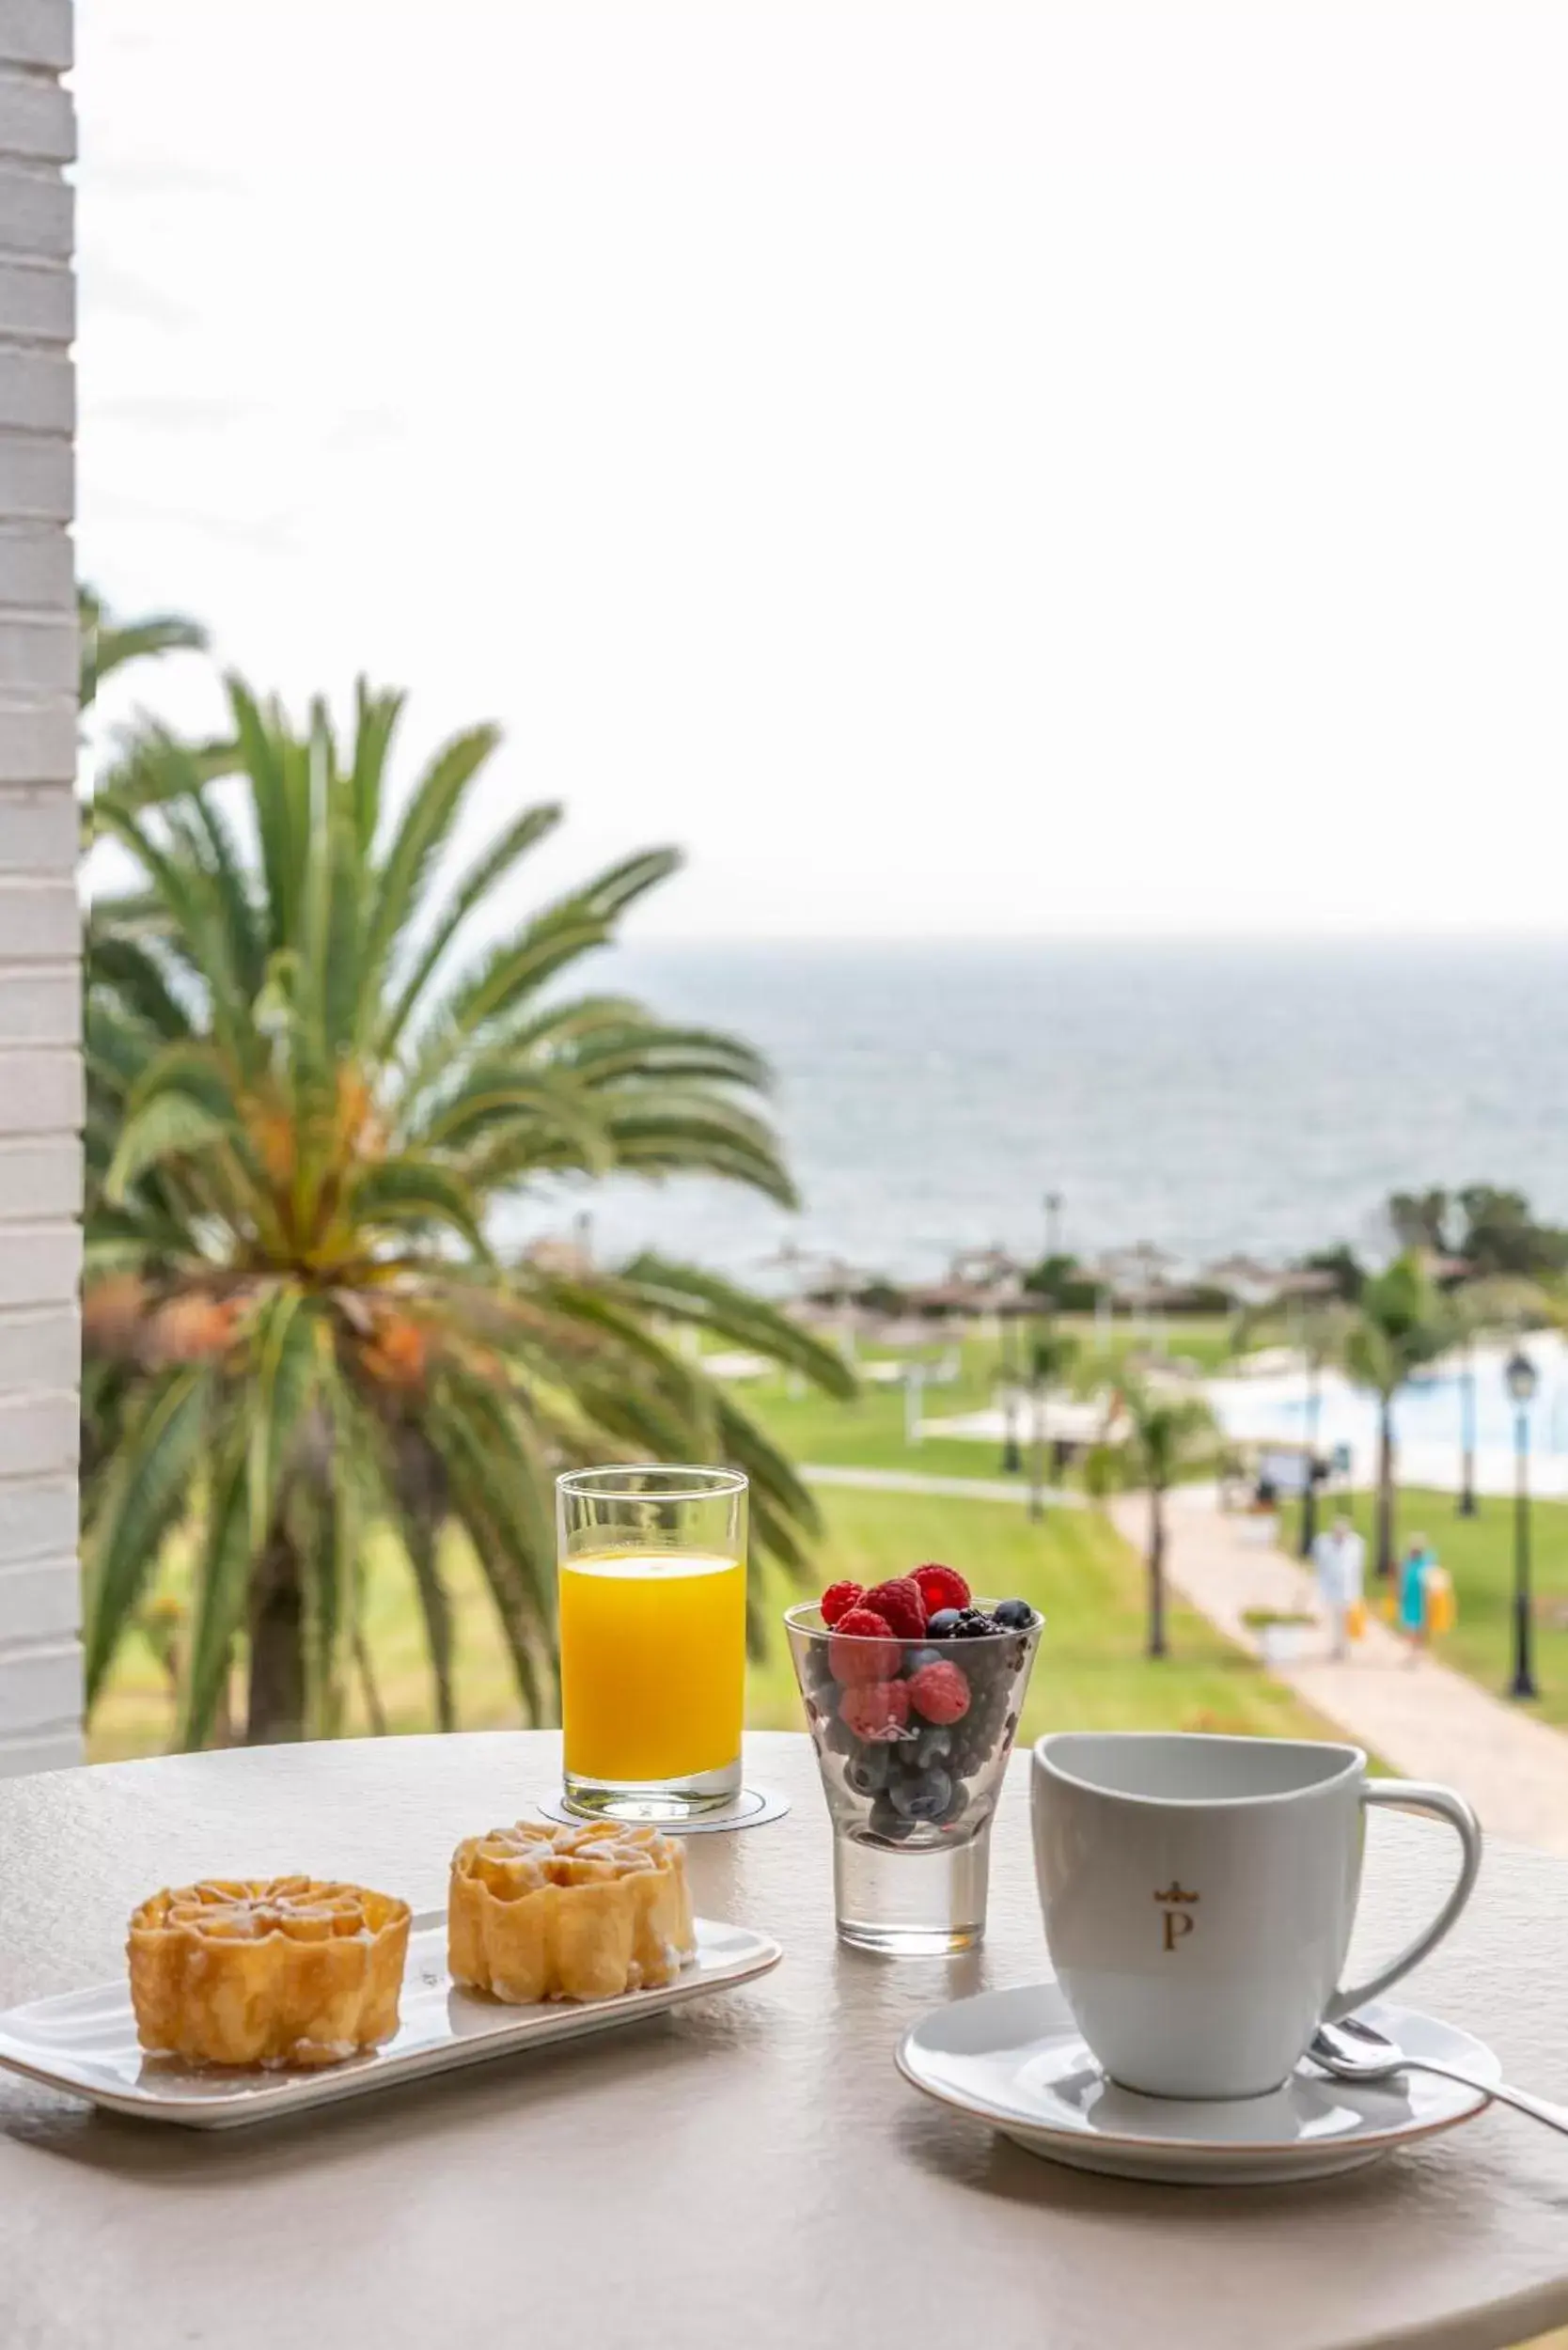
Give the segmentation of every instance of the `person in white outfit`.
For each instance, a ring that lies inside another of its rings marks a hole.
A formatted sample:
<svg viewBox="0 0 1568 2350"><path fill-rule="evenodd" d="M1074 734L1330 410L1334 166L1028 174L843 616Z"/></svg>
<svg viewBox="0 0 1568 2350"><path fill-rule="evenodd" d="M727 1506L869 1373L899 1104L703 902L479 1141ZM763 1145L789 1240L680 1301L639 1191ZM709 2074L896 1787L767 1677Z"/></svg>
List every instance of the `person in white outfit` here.
<svg viewBox="0 0 1568 2350"><path fill-rule="evenodd" d="M1329 1621L1332 1656L1342 1660L1349 1655L1347 1622L1350 1612L1362 1599L1366 1543L1346 1516L1341 1514L1314 1542L1312 1555L1321 1599Z"/></svg>

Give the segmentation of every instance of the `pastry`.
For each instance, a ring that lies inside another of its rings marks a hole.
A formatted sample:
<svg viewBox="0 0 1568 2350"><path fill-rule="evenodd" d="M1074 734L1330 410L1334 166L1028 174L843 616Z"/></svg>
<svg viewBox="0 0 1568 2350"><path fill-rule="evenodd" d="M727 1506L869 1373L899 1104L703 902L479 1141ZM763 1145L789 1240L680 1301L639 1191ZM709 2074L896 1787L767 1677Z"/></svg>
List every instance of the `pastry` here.
<svg viewBox="0 0 1568 2350"><path fill-rule="evenodd" d="M154 1895L132 1915L128 1946L132 1998L143 2050L203 2063L245 2066L319 2066L343 2060L394 2035L412 1913L405 1902L355 1886L321 1882L300 1875L263 1880L207 1882Z"/></svg>
<svg viewBox="0 0 1568 2350"><path fill-rule="evenodd" d="M464 1841L453 1856L448 1905L448 1966L454 1981L517 2005L555 1998L591 2000L670 1983L696 1950L682 1845L651 1828L606 1822L576 1825L519 1824Z"/></svg>

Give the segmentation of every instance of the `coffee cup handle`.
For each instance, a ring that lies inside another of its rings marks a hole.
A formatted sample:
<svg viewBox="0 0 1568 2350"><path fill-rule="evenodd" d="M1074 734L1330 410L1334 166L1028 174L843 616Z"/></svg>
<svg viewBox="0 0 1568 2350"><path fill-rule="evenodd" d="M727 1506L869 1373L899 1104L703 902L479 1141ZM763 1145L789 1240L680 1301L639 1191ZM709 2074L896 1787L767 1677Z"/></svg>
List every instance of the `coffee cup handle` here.
<svg viewBox="0 0 1568 2350"><path fill-rule="evenodd" d="M1360 1791L1362 1804L1423 1811L1445 1821L1454 1828L1462 1844L1462 1862L1457 1881L1435 1920L1386 1966L1361 1984L1336 1992L1327 2006L1325 2020L1334 2022L1387 1990L1423 1960L1453 1926L1474 1889L1481 1862L1482 1840L1481 1826L1471 1808L1457 1793L1441 1785L1391 1779L1366 1782Z"/></svg>

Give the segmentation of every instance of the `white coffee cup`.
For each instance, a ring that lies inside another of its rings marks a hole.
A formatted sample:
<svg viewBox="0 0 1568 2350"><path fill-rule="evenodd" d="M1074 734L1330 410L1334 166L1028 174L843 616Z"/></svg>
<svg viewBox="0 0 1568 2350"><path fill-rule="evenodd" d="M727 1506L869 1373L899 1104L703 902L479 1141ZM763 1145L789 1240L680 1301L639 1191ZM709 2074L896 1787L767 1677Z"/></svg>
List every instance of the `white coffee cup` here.
<svg viewBox="0 0 1568 2350"><path fill-rule="evenodd" d="M1270 2092L1290 2076L1321 2019L1340 2017L1394 1983L1432 1950L1464 1909L1479 1872L1482 1833L1468 1804L1444 1786L1367 1779L1365 1753L1353 1746L1187 1734L1062 1732L1040 1739L1032 1751L1034 1858L1047 1942L1058 1981L1087 2044L1105 2071L1125 2088L1176 2098L1236 2098ZM1367 1805L1391 1805L1432 1812L1456 1828L1464 1852L1458 1881L1435 1919L1394 1960L1363 1983L1339 1988L1356 1909Z"/></svg>

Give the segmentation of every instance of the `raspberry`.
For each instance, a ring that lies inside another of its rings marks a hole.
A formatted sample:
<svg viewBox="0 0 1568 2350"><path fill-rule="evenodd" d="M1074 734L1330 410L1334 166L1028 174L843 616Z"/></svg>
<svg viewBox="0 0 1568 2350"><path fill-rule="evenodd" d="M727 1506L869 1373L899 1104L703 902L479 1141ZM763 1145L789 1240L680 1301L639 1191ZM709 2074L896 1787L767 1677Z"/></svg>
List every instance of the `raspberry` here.
<svg viewBox="0 0 1568 2350"><path fill-rule="evenodd" d="M959 1720L968 1712L971 1700L970 1686L963 1671L954 1664L943 1661L922 1667L907 1683L910 1701L926 1721L945 1726Z"/></svg>
<svg viewBox="0 0 1568 2350"><path fill-rule="evenodd" d="M841 1617L828 1646L829 1668L835 1681L840 1684L870 1684L890 1680L898 1671L902 1650L892 1637L886 1621L874 1611L857 1606Z"/></svg>
<svg viewBox="0 0 1568 2350"><path fill-rule="evenodd" d="M915 1568L911 1578L919 1589L928 1616L948 1608L962 1609L969 1606L971 1599L970 1588L962 1576L949 1567L935 1561Z"/></svg>
<svg viewBox="0 0 1568 2350"><path fill-rule="evenodd" d="M875 1587L865 1594L865 1605L883 1617L893 1633L903 1639L917 1639L924 1636L927 1617L926 1606L918 1586L910 1577L893 1579Z"/></svg>
<svg viewBox="0 0 1568 2350"><path fill-rule="evenodd" d="M823 1592L820 1604L820 1610L824 1625L833 1626L848 1612L858 1606L864 1595L863 1587L852 1581L841 1581L831 1586Z"/></svg>
<svg viewBox="0 0 1568 2350"><path fill-rule="evenodd" d="M841 1693L839 1709L840 1718L856 1737L866 1742L886 1742L897 1738L909 1721L909 1694L902 1681L878 1681L847 1687Z"/></svg>

